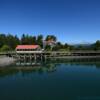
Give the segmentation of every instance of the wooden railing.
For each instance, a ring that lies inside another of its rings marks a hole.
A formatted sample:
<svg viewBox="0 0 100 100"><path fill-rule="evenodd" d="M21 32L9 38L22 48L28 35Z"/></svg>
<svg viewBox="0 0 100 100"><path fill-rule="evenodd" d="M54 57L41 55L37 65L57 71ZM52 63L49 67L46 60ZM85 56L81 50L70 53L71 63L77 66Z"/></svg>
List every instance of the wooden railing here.
<svg viewBox="0 0 100 100"><path fill-rule="evenodd" d="M100 54L100 50L98 51L94 51L90 50L92 51L30 51L32 52L28 51L10 51L4 52L0 52L0 55L12 54L21 53L35 53L48 54L76 54L74 53L78 54L76 53L80 54L83 53L81 54L88 53L92 54L93 53Z"/></svg>
<svg viewBox="0 0 100 100"><path fill-rule="evenodd" d="M0 55L11 54L13 54L17 52L15 51L7 51L5 52L0 52Z"/></svg>

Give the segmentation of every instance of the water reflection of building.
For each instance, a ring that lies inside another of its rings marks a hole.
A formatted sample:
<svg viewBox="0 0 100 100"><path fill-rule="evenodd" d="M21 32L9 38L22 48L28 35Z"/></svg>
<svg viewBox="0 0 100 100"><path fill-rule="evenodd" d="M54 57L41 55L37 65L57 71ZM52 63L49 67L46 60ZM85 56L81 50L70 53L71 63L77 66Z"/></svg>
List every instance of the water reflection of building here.
<svg viewBox="0 0 100 100"><path fill-rule="evenodd" d="M51 73L55 71L56 71L56 65L54 64L47 64L49 65L45 64L47 65L36 66L28 65L26 66L22 65L24 66L20 65L12 65L11 67L11 64L8 68L8 66L6 67L0 68L0 77L6 77L4 76L14 75L20 73L23 75L26 75L31 73L32 74L37 73L42 74L46 72L47 73Z"/></svg>
<svg viewBox="0 0 100 100"><path fill-rule="evenodd" d="M84 65L85 68L85 66L88 67L92 67L90 68L94 67L98 68L100 71L100 59L83 59L85 60L81 59L82 60L78 59L80 60L62 60L48 61L45 63L38 66L32 65L31 64L27 65L23 65L17 64L15 66L15 64L11 66L11 65L9 66L0 68L0 77L8 76L10 75L14 75L18 73L22 73L22 75L26 75L31 73L32 74L36 73L43 74L46 72L47 73L51 73L51 74L57 70L57 68L60 68L57 66L61 66L63 64L64 66L68 66L67 65L72 67L75 66L79 66Z"/></svg>
<svg viewBox="0 0 100 100"><path fill-rule="evenodd" d="M35 64L33 62L33 64L29 62L25 62L20 61L16 62L16 64L17 68L25 70L26 69L30 69L31 71L31 69L35 71L36 70L38 72L54 72L56 69L56 64L51 63L47 63L39 62Z"/></svg>

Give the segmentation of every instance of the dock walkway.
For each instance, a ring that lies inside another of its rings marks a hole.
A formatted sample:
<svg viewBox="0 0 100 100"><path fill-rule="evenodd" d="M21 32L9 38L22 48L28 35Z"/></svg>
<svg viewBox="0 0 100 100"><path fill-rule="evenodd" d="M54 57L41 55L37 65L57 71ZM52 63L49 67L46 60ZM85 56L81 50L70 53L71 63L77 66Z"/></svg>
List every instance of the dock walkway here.
<svg viewBox="0 0 100 100"><path fill-rule="evenodd" d="M100 56L100 51L10 51L8 52L0 52L0 55L4 55L16 58L17 59L25 60L26 59L30 59L30 60L34 59L34 60L38 59L43 60L41 59L52 58L74 58L72 57L77 58L86 58L84 57L89 58L94 57L95 58L99 58Z"/></svg>

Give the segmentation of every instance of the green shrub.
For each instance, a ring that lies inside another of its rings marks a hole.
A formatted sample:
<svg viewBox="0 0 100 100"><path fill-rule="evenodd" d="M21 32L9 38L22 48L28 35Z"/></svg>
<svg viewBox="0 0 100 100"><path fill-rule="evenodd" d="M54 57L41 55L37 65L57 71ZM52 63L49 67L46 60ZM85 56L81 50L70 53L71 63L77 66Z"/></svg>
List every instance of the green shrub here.
<svg viewBox="0 0 100 100"><path fill-rule="evenodd" d="M11 50L9 46L7 45L3 45L0 50L1 51L10 51Z"/></svg>

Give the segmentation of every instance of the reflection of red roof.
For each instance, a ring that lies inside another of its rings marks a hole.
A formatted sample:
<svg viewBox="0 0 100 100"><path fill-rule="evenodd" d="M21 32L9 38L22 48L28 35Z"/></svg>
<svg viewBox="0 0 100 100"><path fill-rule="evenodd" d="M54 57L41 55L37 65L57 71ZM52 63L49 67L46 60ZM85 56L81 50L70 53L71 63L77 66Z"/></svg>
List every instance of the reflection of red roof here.
<svg viewBox="0 0 100 100"><path fill-rule="evenodd" d="M19 45L15 48L18 49L36 49L40 46L38 45Z"/></svg>

